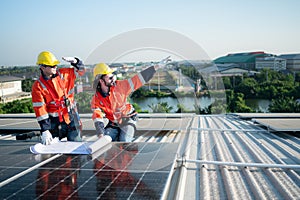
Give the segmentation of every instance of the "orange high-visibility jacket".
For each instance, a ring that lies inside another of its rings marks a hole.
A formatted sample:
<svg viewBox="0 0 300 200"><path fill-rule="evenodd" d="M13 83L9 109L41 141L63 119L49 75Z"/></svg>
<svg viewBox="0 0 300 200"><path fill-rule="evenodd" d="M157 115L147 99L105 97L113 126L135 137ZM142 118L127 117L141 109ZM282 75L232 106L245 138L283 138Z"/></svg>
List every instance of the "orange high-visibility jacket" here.
<svg viewBox="0 0 300 200"><path fill-rule="evenodd" d="M142 86L146 83L152 78L155 73L154 67L149 67L131 78L126 80L117 80L116 85L111 87L110 90L109 96L104 97L97 91L94 95L91 102L91 108L93 112L92 118L95 124L97 121L104 122L103 119L105 113L106 118L115 123L120 123L122 118L128 116L134 110L132 105L128 103L127 99L130 94L134 91Z"/></svg>
<svg viewBox="0 0 300 200"><path fill-rule="evenodd" d="M42 75L38 80L37 79L34 83L32 87L32 100L33 106L36 116L38 122L41 122L43 120L47 120L50 116L54 117L58 117L63 115L65 122L68 123L69 121L68 115L64 114L67 109L64 104L64 98L65 94L68 99L69 99L71 103L74 103L74 85L76 78L76 74L73 68L62 68L58 70L58 75L54 78L48 79L50 80L45 80ZM46 85L40 80L43 79L48 83L48 86L52 87L56 92L56 96L54 100Z"/></svg>

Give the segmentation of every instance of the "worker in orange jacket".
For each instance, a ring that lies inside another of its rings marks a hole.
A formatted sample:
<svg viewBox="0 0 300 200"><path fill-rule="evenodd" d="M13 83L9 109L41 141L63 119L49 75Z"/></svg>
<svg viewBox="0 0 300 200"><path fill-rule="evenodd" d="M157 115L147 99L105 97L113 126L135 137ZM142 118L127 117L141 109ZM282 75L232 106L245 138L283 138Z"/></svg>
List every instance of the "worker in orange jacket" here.
<svg viewBox="0 0 300 200"><path fill-rule="evenodd" d="M116 80L114 73L113 75L114 70L104 63L97 64L94 68L94 78L95 76L93 87L95 89L95 93L92 99L91 106L93 113L92 117L96 130L97 135L100 137L104 135L109 135L112 139L112 141L119 141L132 142L136 128L137 113L132 105L127 101L130 94L148 82L154 75L158 67L164 66L169 61L169 57L160 62L158 65L152 66L142 71L131 78L126 80ZM104 115L109 120L106 126L104 124Z"/></svg>
<svg viewBox="0 0 300 200"><path fill-rule="evenodd" d="M37 120L41 128L42 143L46 145L51 144L54 138L58 138L61 139L65 137L70 141L81 141L81 124L74 99L74 87L77 74L81 76L85 73L85 67L80 59L73 57L63 57L64 61L70 62L73 67L69 68L62 68L58 69L57 66L60 63L52 53L48 51L44 51L38 55L37 64L41 71L41 75L39 79L35 81L32 87L32 100L33 106Z"/></svg>

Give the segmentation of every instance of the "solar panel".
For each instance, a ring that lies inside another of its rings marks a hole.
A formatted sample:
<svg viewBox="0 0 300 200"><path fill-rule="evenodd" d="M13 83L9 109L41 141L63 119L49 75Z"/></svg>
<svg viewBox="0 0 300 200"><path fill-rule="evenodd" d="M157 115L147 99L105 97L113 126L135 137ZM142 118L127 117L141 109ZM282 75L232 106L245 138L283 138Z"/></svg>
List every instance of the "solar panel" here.
<svg viewBox="0 0 300 200"><path fill-rule="evenodd" d="M0 183L13 176L29 168L34 166L39 163L39 160L36 160L34 155L30 153L29 149L30 145L32 145L36 143L36 141L32 142L24 142L4 140L0 140L0 144L1 148L0 157L1 162L0 167ZM51 155L47 155L47 157L51 157Z"/></svg>
<svg viewBox="0 0 300 200"><path fill-rule="evenodd" d="M66 199L93 199L97 198L106 199L159 199L161 198L170 174L178 147L178 143L111 143L111 146L107 146L105 151L91 155L66 155L68 154L56 155L55 160L52 154L49 161L49 155L44 155L40 158L39 163L44 162L46 163L35 168L12 181L5 184L0 188L0 199L14 199L18 198L33 199L57 199L61 198ZM1 172L0 177L2 181L7 178L6 174ZM13 171L17 166L11 166L7 171ZM27 162L27 167L32 166L32 163ZM28 157L33 155L27 154Z"/></svg>

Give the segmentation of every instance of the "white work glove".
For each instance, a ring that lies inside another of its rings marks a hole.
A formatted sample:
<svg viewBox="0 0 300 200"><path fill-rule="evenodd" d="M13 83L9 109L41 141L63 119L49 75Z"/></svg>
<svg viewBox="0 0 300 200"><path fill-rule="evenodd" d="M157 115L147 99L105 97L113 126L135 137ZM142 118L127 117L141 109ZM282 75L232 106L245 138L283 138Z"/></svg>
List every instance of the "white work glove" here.
<svg viewBox="0 0 300 200"><path fill-rule="evenodd" d="M66 61L67 62L68 62L77 69L80 70L84 68L84 64L83 63L79 58L75 57L62 57L62 59Z"/></svg>
<svg viewBox="0 0 300 200"><path fill-rule="evenodd" d="M49 130L45 130L47 131L42 132L42 137L41 135L42 143L42 144L46 145L50 145L51 144L53 139L52 135Z"/></svg>
<svg viewBox="0 0 300 200"><path fill-rule="evenodd" d="M166 58L161 60L156 66L155 64L155 68L157 71L157 69L165 67L168 63L169 62L171 61L170 57L172 56L170 56L166 57Z"/></svg>
<svg viewBox="0 0 300 200"><path fill-rule="evenodd" d="M72 65L72 63L75 64L77 63L77 61L75 57L63 57L61 58L67 62L71 63Z"/></svg>

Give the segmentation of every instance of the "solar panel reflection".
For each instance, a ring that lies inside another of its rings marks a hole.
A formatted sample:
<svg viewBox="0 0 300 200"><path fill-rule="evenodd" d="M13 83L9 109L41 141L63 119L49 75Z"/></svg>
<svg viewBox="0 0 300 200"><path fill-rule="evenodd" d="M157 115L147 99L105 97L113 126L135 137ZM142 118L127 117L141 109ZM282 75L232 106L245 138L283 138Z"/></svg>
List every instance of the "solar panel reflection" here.
<svg viewBox="0 0 300 200"><path fill-rule="evenodd" d="M102 152L97 155L62 155L57 158L9 183L0 188L0 199L14 199L18 198L31 199L94 199L98 198L103 199L160 199L165 188L176 153L178 147L178 143L113 143L107 150Z"/></svg>

